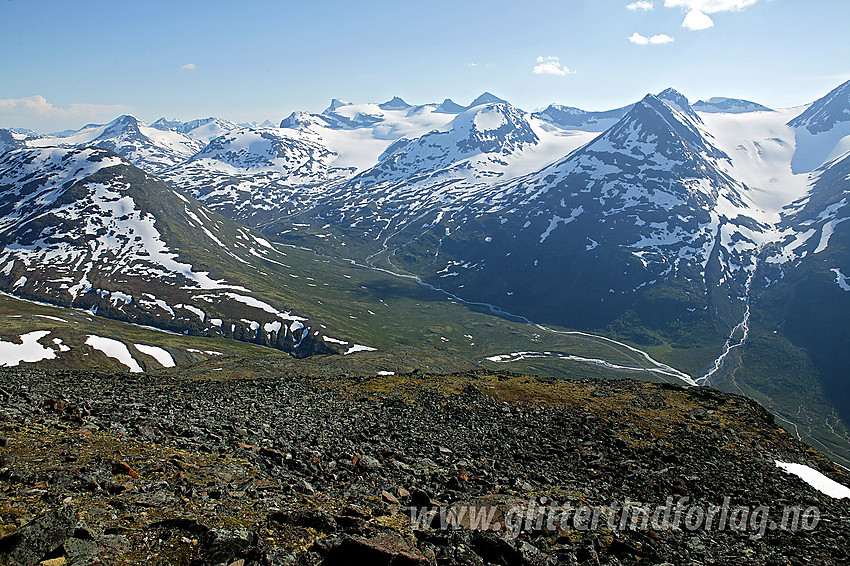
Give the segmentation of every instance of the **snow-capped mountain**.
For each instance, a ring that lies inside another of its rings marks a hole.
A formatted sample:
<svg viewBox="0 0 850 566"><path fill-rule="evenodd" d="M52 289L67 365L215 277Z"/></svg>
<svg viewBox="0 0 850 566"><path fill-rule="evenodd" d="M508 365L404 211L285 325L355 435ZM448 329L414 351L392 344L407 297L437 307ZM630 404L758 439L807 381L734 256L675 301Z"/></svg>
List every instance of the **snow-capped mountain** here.
<svg viewBox="0 0 850 566"><path fill-rule="evenodd" d="M61 137L49 136L28 141L27 145L34 147L98 147L115 151L137 166L153 173L158 173L183 161L194 154L203 147L203 141L194 139L178 132L147 126L132 115L124 115L105 125L89 125L70 135Z"/></svg>
<svg viewBox="0 0 850 566"><path fill-rule="evenodd" d="M642 307L636 297L651 295L651 288L677 280L676 288L688 288L675 300L669 299L664 316L694 319L711 304L718 284L729 294L743 294L755 263L751 255L766 227L741 216L746 212L745 187L722 171L729 157L715 146L701 121L678 93L663 93L672 103L650 94L637 104L613 127L587 145L548 167L509 183L499 184L457 213L445 217L433 232L444 232L431 279L463 297L493 303L536 320L559 321L570 326L599 327L609 323L629 307L645 317L658 306L652 299ZM736 318L739 309L724 307L725 314Z"/></svg>
<svg viewBox="0 0 850 566"><path fill-rule="evenodd" d="M169 330L208 336L221 336L271 345L298 355L330 351L309 332L314 324L245 286L263 275L281 256L267 240L218 216L108 150L94 148L80 149L53 148L19 149L0 155L0 288L26 298L90 310L104 316Z"/></svg>
<svg viewBox="0 0 850 566"><path fill-rule="evenodd" d="M15 149L26 147L25 141L26 135L7 129L0 129L0 154Z"/></svg>
<svg viewBox="0 0 850 566"><path fill-rule="evenodd" d="M543 121L563 129L599 132L605 131L612 126L619 120L631 109L631 105L625 107L607 111L597 112L586 111L578 108L555 104L551 104L545 110L534 113L535 117Z"/></svg>
<svg viewBox="0 0 850 566"><path fill-rule="evenodd" d="M397 96L376 105L335 100L321 113L294 112L275 125L238 125L214 118L182 122L160 119L149 127L130 116L61 136L1 131L0 287L26 297L83 307L153 326L269 342L278 330L290 339L277 346L295 352L300 321L286 307L287 298L270 290L289 278L271 242L218 216L213 211L263 229L267 237L415 278L461 299L542 323L608 335L658 352L700 384L719 385L769 400L786 419L800 424L807 409L795 401L803 389L817 407L807 417L810 427L836 423L830 409L850 423L850 404L830 400L846 391L846 322L850 307L850 81L809 106L773 109L742 99L713 98L693 104L672 88L617 109L595 113L557 104L530 114L487 92L465 106L446 98L442 103L411 104ZM76 149L95 146L114 150L161 182L106 150Z"/></svg>
<svg viewBox="0 0 850 566"><path fill-rule="evenodd" d="M806 173L814 170L826 163L836 160L850 151L850 80L838 87L811 105L802 113L787 124L796 130L796 150L792 166L795 173Z"/></svg>
<svg viewBox="0 0 850 566"><path fill-rule="evenodd" d="M356 177L353 182L363 184L392 183L424 176L439 177L447 168L464 169L471 177L479 178L507 165L506 159L528 147L536 145L539 139L522 112L505 103L489 103L474 107L460 114L445 126L412 140L403 138L392 144L379 158L379 163ZM472 162L471 157L479 158Z"/></svg>
<svg viewBox="0 0 850 566"><path fill-rule="evenodd" d="M414 138L402 137L387 147L376 165L359 173L350 180L331 188L302 219L321 218L321 223L334 222L359 234L356 238L374 239L378 234L389 234L409 226L419 226L460 208L467 202L474 201L482 191L486 191L498 180L509 180L538 169L582 145L597 135L593 132L576 132L547 128L543 121L504 102L483 102L457 114L445 125ZM492 95L486 93L472 103L494 99ZM288 230L287 223L278 225ZM269 225L270 231L278 227Z"/></svg>
<svg viewBox="0 0 850 566"><path fill-rule="evenodd" d="M255 224L267 223L282 215L288 216L312 207L358 173L380 165L384 156L410 140L436 130L454 130L450 123L460 124L469 117L462 118L469 110L457 117L440 111L438 104L412 106L397 96L382 104L355 104L334 99L322 115L296 111L282 121L279 128L246 128L236 129L210 141L208 145L185 162L161 173L168 181L192 194L214 209L230 217ZM499 99L486 92L473 101L473 109ZM454 154L446 158L446 167L460 158ZM504 129L505 136L514 136L513 127ZM472 155L474 148L469 148L460 157ZM496 135L492 142L502 143ZM484 142L470 139L469 144ZM185 135L192 135L193 130L187 130Z"/></svg>
<svg viewBox="0 0 850 566"><path fill-rule="evenodd" d="M210 207L234 219L255 224L285 213L290 213L307 204L318 190L324 190L325 185L349 178L353 171L334 167L333 163L339 156L311 137L300 132L276 128L238 128L216 138L185 162L160 174L171 184L191 194Z"/></svg>
<svg viewBox="0 0 850 566"><path fill-rule="evenodd" d="M213 117L208 118L192 120L188 122L172 121L168 121L163 117L151 124L151 127L159 130L176 132L187 136L193 139L204 143L208 143L213 139L238 128L237 125L222 119Z"/></svg>
<svg viewBox="0 0 850 566"><path fill-rule="evenodd" d="M721 97L713 97L706 101L700 100L692 105L695 111L711 113L730 113L734 114L756 112L772 111L770 108L754 102L740 99Z"/></svg>

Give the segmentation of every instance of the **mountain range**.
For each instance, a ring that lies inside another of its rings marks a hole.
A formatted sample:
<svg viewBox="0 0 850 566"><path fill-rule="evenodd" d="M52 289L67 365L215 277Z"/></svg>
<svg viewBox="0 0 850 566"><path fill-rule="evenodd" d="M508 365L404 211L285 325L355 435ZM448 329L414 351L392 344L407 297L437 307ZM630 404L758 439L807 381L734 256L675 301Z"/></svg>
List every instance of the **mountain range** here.
<svg viewBox="0 0 850 566"><path fill-rule="evenodd" d="M800 436L839 459L850 457L850 403L846 398L850 303L847 193L850 185L850 81L811 104L780 110L729 97L693 103L672 88L614 110L590 111L555 104L531 113L486 92L466 106L450 101L414 106L397 97L380 104L355 104L335 99L321 115L296 111L278 124L235 124L215 117L188 122L160 119L148 126L131 115L62 136L0 131L0 288L18 297L87 310L111 318L177 332L255 342L301 356L354 350L380 321L351 326L344 316L316 317L323 295L295 295L280 282L302 277L288 253L315 254L418 283L446 300L527 324L541 334L580 333L633 352L684 382L745 393L766 405ZM475 363L509 364L528 358L546 359L545 369L574 362L569 351L554 351L531 339L524 346L488 341L486 350L475 350ZM452 353L461 352L440 325L430 327ZM333 277L329 272L311 272L314 280ZM344 340L326 334L344 329Z"/></svg>

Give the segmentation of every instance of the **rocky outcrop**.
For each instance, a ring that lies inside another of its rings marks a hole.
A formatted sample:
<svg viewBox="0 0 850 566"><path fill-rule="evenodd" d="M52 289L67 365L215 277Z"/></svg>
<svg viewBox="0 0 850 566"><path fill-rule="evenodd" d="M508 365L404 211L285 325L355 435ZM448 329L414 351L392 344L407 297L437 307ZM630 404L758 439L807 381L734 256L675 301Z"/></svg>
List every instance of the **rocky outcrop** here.
<svg viewBox="0 0 850 566"><path fill-rule="evenodd" d="M559 564L847 564L847 500L833 500L776 467L775 460L806 464L847 485L849 476L773 423L771 415L751 400L710 390L624 381L551 382L507 373L419 374L374 377L278 376L260 379L223 378L220 372L196 370L189 374L136 375L68 371L0 370L0 533L5 554L27 542L30 556L71 559L74 546L87 542L98 553L85 559L99 564L283 565L300 564L503 564L530 565ZM784 506L819 510L816 528L759 531L751 521L729 523L725 529L658 526L619 528L623 505L660 507L669 499L695 506L767 507L772 521ZM602 523L589 529L578 515L549 522L548 508L566 503L600 513ZM38 527L48 517L62 529ZM481 511L489 514L490 523L480 524ZM614 529L605 522L612 508Z"/></svg>

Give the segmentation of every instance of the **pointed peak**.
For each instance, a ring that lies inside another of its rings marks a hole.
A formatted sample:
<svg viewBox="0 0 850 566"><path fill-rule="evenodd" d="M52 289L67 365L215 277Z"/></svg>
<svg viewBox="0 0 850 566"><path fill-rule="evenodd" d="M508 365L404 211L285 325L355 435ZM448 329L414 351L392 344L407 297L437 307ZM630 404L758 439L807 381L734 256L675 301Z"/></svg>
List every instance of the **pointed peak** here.
<svg viewBox="0 0 850 566"><path fill-rule="evenodd" d="M503 103L507 104L507 101L497 97L489 92L484 92L474 100L472 102L468 107L469 108L484 104L493 103Z"/></svg>
<svg viewBox="0 0 850 566"><path fill-rule="evenodd" d="M658 94L657 98L665 101L671 103L680 110L684 111L690 107L689 100L679 92L672 88L667 88Z"/></svg>
<svg viewBox="0 0 850 566"><path fill-rule="evenodd" d="M174 120L170 121L162 117L157 120L150 125L154 128L165 131L176 131L181 124L181 122Z"/></svg>
<svg viewBox="0 0 850 566"><path fill-rule="evenodd" d="M435 112L440 113L457 114L467 109L467 107L461 106L450 99L446 98L435 110Z"/></svg>
<svg viewBox="0 0 850 566"><path fill-rule="evenodd" d="M329 113L333 112L342 107L352 105L351 102L344 101L339 99L333 98L331 101L329 106L322 113Z"/></svg>
<svg viewBox="0 0 850 566"><path fill-rule="evenodd" d="M382 110L405 110L411 108L412 106L404 101L403 99L395 95L392 99L379 105Z"/></svg>
<svg viewBox="0 0 850 566"><path fill-rule="evenodd" d="M647 107L664 116L673 115L677 113L684 114L699 121L699 119L689 106L685 106L684 109L678 104L671 100L669 96L663 97L649 93L638 103L630 114L634 114L634 111L640 107Z"/></svg>
<svg viewBox="0 0 850 566"><path fill-rule="evenodd" d="M111 124L133 124L138 125L141 121L133 115L129 114L125 114L120 116L111 122Z"/></svg>
<svg viewBox="0 0 850 566"><path fill-rule="evenodd" d="M144 124L133 115L122 115L107 124L105 129L100 137L116 135L120 132L133 131L139 131L139 126Z"/></svg>

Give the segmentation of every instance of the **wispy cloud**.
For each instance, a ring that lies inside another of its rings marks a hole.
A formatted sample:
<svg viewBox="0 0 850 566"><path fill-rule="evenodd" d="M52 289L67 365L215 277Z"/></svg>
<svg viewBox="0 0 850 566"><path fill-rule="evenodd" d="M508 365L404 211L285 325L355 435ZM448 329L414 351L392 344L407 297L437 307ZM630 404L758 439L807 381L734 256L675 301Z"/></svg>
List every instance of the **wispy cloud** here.
<svg viewBox="0 0 850 566"><path fill-rule="evenodd" d="M653 45L673 43L676 39L665 34L659 34L648 37L635 32L633 35L628 38L630 42L639 45L644 45L655 44Z"/></svg>
<svg viewBox="0 0 850 566"><path fill-rule="evenodd" d="M198 67L193 63L188 63L183 65L179 68L182 70L194 70Z"/></svg>
<svg viewBox="0 0 850 566"><path fill-rule="evenodd" d="M539 56L536 60L537 64L533 69L534 74L543 74L565 76L576 72L561 64L559 57L553 56Z"/></svg>
<svg viewBox="0 0 850 566"><path fill-rule="evenodd" d="M64 107L56 107L41 95L36 95L25 98L11 99L0 99L0 124L9 127L21 127L28 128L38 131L52 131L72 127L79 127L84 122L92 122L101 119L112 119L117 115L126 111L127 107L123 105L112 105L77 103Z"/></svg>
<svg viewBox="0 0 850 566"><path fill-rule="evenodd" d="M125 109L125 105L107 105L75 103L66 108L56 107L39 94L30 97L17 99L0 99L0 115L8 115L13 114L55 118L93 118L100 114L120 112Z"/></svg>
<svg viewBox="0 0 850 566"><path fill-rule="evenodd" d="M626 7L628 10L637 11L635 10L649 11L654 9L654 4L652 1L642 0L637 1L627 5Z"/></svg>

